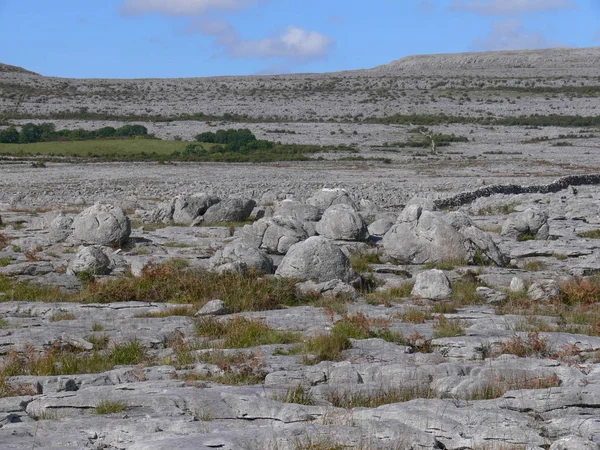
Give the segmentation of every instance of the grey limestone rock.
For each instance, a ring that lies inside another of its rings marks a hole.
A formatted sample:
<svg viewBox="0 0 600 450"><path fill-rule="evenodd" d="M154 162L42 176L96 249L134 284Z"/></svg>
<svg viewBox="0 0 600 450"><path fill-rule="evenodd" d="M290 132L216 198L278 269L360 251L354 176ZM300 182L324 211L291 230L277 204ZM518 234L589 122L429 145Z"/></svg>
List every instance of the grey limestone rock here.
<svg viewBox="0 0 600 450"><path fill-rule="evenodd" d="M276 275L284 277L303 279L313 279L319 282L324 282L337 279L347 282L354 278L354 272L350 267L350 263L349 259L343 251L324 237L320 236L313 236L302 242L296 244L291 247L276 271Z"/></svg>
<svg viewBox="0 0 600 450"><path fill-rule="evenodd" d="M286 254L290 247L295 244L302 241L315 234L313 225L292 217L288 217L274 216L275 217L261 219L250 225L244 227L238 239L248 244L262 249L273 254Z"/></svg>
<svg viewBox="0 0 600 450"><path fill-rule="evenodd" d="M433 300L440 300L449 297L452 293L452 289L448 278L442 270L432 269L419 273L416 277L415 283L411 293L412 296L430 299Z"/></svg>
<svg viewBox="0 0 600 450"><path fill-rule="evenodd" d="M467 216L459 213L451 213L424 211L419 205L412 205L405 208L398 218L397 223L383 236L383 247L389 256L401 263L408 264L420 264L445 260L460 259L473 262L478 259L482 259L492 262L497 265L502 266L508 264L508 258L500 250L489 235L475 226Z"/></svg>
<svg viewBox="0 0 600 450"><path fill-rule="evenodd" d="M535 208L528 208L528 209L512 217L509 217L504 223L501 231L501 235L515 238L515 239L519 240L526 236L530 236L540 240L546 240L549 236L548 212Z"/></svg>
<svg viewBox="0 0 600 450"><path fill-rule="evenodd" d="M316 231L321 235L333 240L345 240L352 241L363 240L367 238L368 234L367 226L363 218L350 206L346 204L336 204L326 209L321 219L316 226Z"/></svg>
<svg viewBox="0 0 600 450"><path fill-rule="evenodd" d="M499 304L506 300L508 296L506 294L484 286L480 286L476 288L476 294L485 299L486 303L491 304Z"/></svg>
<svg viewBox="0 0 600 450"><path fill-rule="evenodd" d="M217 197L205 194L194 194L196 195L189 196L183 195L175 197L174 201L172 217L172 222L180 224L190 224L198 217L204 215L207 210L213 205L219 203L220 199Z"/></svg>
<svg viewBox="0 0 600 450"><path fill-rule="evenodd" d="M296 200L291 199L287 199L280 202L276 207L274 211L274 215L295 218L302 221L306 221L315 222L321 219L322 211L319 207L309 204L302 203Z"/></svg>
<svg viewBox="0 0 600 450"><path fill-rule="evenodd" d="M212 267L221 271L243 271L251 269L268 274L273 273L273 259L263 251L240 241L235 241L225 247L221 250L217 251L214 256L210 258L209 263Z"/></svg>
<svg viewBox="0 0 600 450"><path fill-rule="evenodd" d="M335 297L339 295L348 296L351 298L356 299L358 295L355 289L348 284L338 279L333 280L321 283L316 283L310 280L296 284L297 290L302 293L312 293L310 292L318 293L326 297Z"/></svg>
<svg viewBox="0 0 600 450"><path fill-rule="evenodd" d="M228 310L223 300L216 299L208 302L194 315L196 316L219 315L227 314Z"/></svg>
<svg viewBox="0 0 600 450"><path fill-rule="evenodd" d="M346 190L339 188L324 188L317 192L311 197L307 201L308 204L318 207L323 211L333 205L340 204L345 204L350 206L356 210L357 206Z"/></svg>
<svg viewBox="0 0 600 450"><path fill-rule="evenodd" d="M526 286L524 280L518 277L513 277L511 280L509 288L511 292L522 292L526 290Z"/></svg>
<svg viewBox="0 0 600 450"><path fill-rule="evenodd" d="M383 217L376 220L368 226L368 233L373 236L381 237L385 235L391 228L395 224L396 218L388 217Z"/></svg>
<svg viewBox="0 0 600 450"><path fill-rule="evenodd" d="M591 441L580 436L571 435L555 441L550 447L550 450L598 450L600 447L595 443Z"/></svg>
<svg viewBox="0 0 600 450"><path fill-rule="evenodd" d="M552 299L560 294L560 288L559 284L556 280L552 279L541 279L543 280L538 280L531 284L527 292L529 297L534 300L547 301Z"/></svg>
<svg viewBox="0 0 600 450"><path fill-rule="evenodd" d="M87 247L81 247L77 253L74 259L70 261L67 271L70 274L75 275L82 272L89 272L95 274L101 275L109 273L111 262L109 258L99 247L93 246L89 246Z"/></svg>
<svg viewBox="0 0 600 450"><path fill-rule="evenodd" d="M131 232L130 219L121 208L108 204L97 203L83 211L74 219L72 226L73 228L73 239L77 242L90 245L96 245L119 246L125 244L129 238Z"/></svg>
<svg viewBox="0 0 600 450"><path fill-rule="evenodd" d="M211 206L208 208L203 216L204 220L204 223L214 223L227 222L244 221L249 217L257 203L254 200L242 198L229 198Z"/></svg>

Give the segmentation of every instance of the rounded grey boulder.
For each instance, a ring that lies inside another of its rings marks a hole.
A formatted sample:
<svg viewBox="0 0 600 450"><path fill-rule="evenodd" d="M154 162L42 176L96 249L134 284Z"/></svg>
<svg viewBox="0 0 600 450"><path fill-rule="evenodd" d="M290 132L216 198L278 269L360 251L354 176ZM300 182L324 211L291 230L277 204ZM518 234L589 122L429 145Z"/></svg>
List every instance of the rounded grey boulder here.
<svg viewBox="0 0 600 450"><path fill-rule="evenodd" d="M331 243L329 240L321 236L313 236L304 241L297 243L291 247L276 271L276 275L289 278L306 279L312 279L318 282L324 282L337 279L347 282L354 278L354 272L351 268L349 259L340 248Z"/></svg>
<svg viewBox="0 0 600 450"><path fill-rule="evenodd" d="M274 215L285 217L291 217L303 221L308 221L315 222L321 219L322 211L316 206L302 203L296 200L291 199L287 199L280 202L275 209Z"/></svg>
<svg viewBox="0 0 600 450"><path fill-rule="evenodd" d="M173 205L172 222L180 224L190 224L198 217L204 214L211 206L216 204L220 201L218 197L212 196L205 194L195 194L197 195L188 196L182 195L176 197Z"/></svg>
<svg viewBox="0 0 600 450"><path fill-rule="evenodd" d="M501 231L501 235L515 238L515 239L520 240L527 236L542 240L548 239L549 235L548 215L547 211L543 211L535 208L530 208L520 213L507 219L504 223Z"/></svg>
<svg viewBox="0 0 600 450"><path fill-rule="evenodd" d="M448 297L453 293L449 280L442 270L432 269L419 273L416 277L415 283L411 293L412 296L434 300L440 300Z"/></svg>
<svg viewBox="0 0 600 450"><path fill-rule="evenodd" d="M269 274L273 273L273 262L270 256L261 250L239 241L235 241L216 253L210 260L210 265L217 270L224 271L243 271L250 269Z"/></svg>
<svg viewBox="0 0 600 450"><path fill-rule="evenodd" d="M129 218L121 208L108 204L97 203L83 211L74 219L72 226L73 230L73 237L75 241L83 244L94 245L120 246L126 243L129 238L131 231L131 227Z"/></svg>
<svg viewBox="0 0 600 450"><path fill-rule="evenodd" d="M88 272L100 275L109 273L110 260L106 254L98 247L90 246L80 248L75 257L69 264L67 270L69 274L75 275L82 272Z"/></svg>
<svg viewBox="0 0 600 450"><path fill-rule="evenodd" d="M286 254L291 246L315 234L314 226L310 223L306 223L291 217L273 216L275 217L261 219L250 225L245 226L240 234L239 240L264 250L272 254Z"/></svg>
<svg viewBox="0 0 600 450"><path fill-rule="evenodd" d="M204 223L217 223L226 222L245 221L250 215L256 205L255 200L240 198L230 198L220 202L209 207L203 216Z"/></svg>
<svg viewBox="0 0 600 450"><path fill-rule="evenodd" d="M323 210L325 210L333 205L340 204L347 204L356 210L357 208L355 203L346 190L339 188L324 188L317 192L311 197L307 201L308 204L315 206Z"/></svg>
<svg viewBox="0 0 600 450"><path fill-rule="evenodd" d="M438 262L445 260L463 260L474 263L483 260L502 266L508 263L508 257L500 251L490 235L476 227L467 216L459 213L451 213L424 211L420 205L409 205L400 215L396 223L383 237L383 246L386 254L395 260L403 264L420 264Z"/></svg>
<svg viewBox="0 0 600 450"><path fill-rule="evenodd" d="M367 225L361 216L350 206L346 204L337 204L328 208L324 213L321 219L316 226L316 231L321 235L334 240L341 240L354 241L363 240L368 237Z"/></svg>

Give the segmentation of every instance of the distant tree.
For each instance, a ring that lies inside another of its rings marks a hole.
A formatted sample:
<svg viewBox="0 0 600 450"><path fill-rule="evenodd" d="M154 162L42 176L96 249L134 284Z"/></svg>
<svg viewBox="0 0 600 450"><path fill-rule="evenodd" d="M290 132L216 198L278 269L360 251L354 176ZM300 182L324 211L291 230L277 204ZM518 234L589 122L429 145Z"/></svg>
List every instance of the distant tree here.
<svg viewBox="0 0 600 450"><path fill-rule="evenodd" d="M113 127L104 127L97 130L96 133L99 138L105 138L114 137L116 134L116 129Z"/></svg>
<svg viewBox="0 0 600 450"><path fill-rule="evenodd" d="M145 136L148 134L147 128L141 125L126 125L117 129L115 135L121 137Z"/></svg>
<svg viewBox="0 0 600 450"><path fill-rule="evenodd" d="M19 139L19 143L23 144L40 142L42 137L43 132L43 128L39 126L32 123L28 123L23 126L20 132Z"/></svg>
<svg viewBox="0 0 600 450"><path fill-rule="evenodd" d="M0 143L17 144L19 143L19 134L18 130L14 127L10 127L10 128L0 131Z"/></svg>
<svg viewBox="0 0 600 450"><path fill-rule="evenodd" d="M200 142L209 143L216 143L216 137L215 133L211 132L205 132L199 134L195 136L196 141Z"/></svg>

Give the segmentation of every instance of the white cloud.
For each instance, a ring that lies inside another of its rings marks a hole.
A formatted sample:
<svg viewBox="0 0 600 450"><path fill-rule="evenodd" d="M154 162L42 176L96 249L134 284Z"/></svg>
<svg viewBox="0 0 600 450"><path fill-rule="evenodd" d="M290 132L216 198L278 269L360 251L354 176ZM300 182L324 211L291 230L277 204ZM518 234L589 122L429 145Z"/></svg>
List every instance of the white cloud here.
<svg viewBox="0 0 600 450"><path fill-rule="evenodd" d="M503 21L495 22L491 31L484 38L476 38L473 42L472 46L474 50L506 50L529 49L534 49L554 47L561 47L565 45L559 42L551 41L540 32L529 32L525 30L521 22L515 19L510 19Z"/></svg>
<svg viewBox="0 0 600 450"><path fill-rule="evenodd" d="M470 0L466 1L462 0L453 0L451 10L471 12L482 15L514 15L532 12L548 11L575 8L575 0Z"/></svg>
<svg viewBox="0 0 600 450"><path fill-rule="evenodd" d="M275 58L308 59L317 58L326 55L333 45L332 39L325 35L316 31L310 31L294 26L289 26L283 34L256 40L243 40L231 25L224 21L206 20L195 24L187 31L198 31L205 35L216 37L216 43L229 55L236 58Z"/></svg>
<svg viewBox="0 0 600 450"><path fill-rule="evenodd" d="M124 0L120 10L124 13L132 15L150 13L161 13L169 15L190 16L201 15L213 10L224 10L233 11L238 10L263 0Z"/></svg>

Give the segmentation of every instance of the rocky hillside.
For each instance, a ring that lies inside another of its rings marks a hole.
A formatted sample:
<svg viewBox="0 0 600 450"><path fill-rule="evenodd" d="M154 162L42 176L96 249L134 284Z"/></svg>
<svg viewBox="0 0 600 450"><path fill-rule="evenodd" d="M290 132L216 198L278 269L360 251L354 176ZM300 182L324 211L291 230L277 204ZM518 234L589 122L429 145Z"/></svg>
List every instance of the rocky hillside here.
<svg viewBox="0 0 600 450"><path fill-rule="evenodd" d="M597 68L600 63L600 46L591 48L563 48L532 50L500 51L490 52L476 52L453 54L419 55L406 57L372 69L376 74L407 74L464 75L471 74L477 76L485 75L496 76L503 74L510 76L532 76L551 77L570 74L574 76L592 76L597 73Z"/></svg>
<svg viewBox="0 0 600 450"><path fill-rule="evenodd" d="M38 75L37 73L29 71L20 67L0 63L0 73L12 73L23 74L34 75Z"/></svg>
<svg viewBox="0 0 600 450"><path fill-rule="evenodd" d="M75 119L162 118L178 119L186 116L204 120L211 115L229 120L243 118L259 122L306 121L383 121L393 115L444 115L472 119L558 114L563 115L596 116L600 85L597 75L600 47L584 49L563 49L509 52L496 52L419 56L409 57L374 69L322 74L294 74L274 76L223 77L178 79L140 79L136 80L68 79L38 76L24 71L0 71L0 114L9 117L71 118Z"/></svg>

